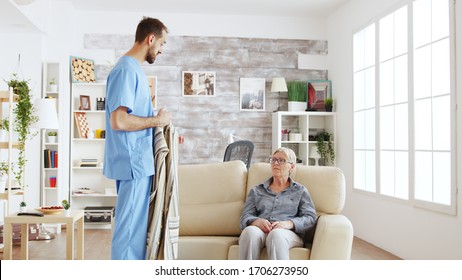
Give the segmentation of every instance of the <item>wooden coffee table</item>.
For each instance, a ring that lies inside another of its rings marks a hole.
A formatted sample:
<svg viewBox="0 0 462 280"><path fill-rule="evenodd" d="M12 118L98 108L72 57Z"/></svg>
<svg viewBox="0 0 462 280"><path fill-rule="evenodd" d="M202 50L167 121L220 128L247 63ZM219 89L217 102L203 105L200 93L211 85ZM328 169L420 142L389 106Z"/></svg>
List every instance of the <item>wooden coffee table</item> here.
<svg viewBox="0 0 462 280"><path fill-rule="evenodd" d="M56 214L44 215L43 217L33 216L19 216L15 213L4 218L4 260L12 260L12 238L13 224L21 224L21 259L28 260L28 224L53 223L62 223L66 224L66 258L70 260L74 259L74 225L76 222L77 259L84 260L84 210L72 210L68 216L64 215L64 212Z"/></svg>

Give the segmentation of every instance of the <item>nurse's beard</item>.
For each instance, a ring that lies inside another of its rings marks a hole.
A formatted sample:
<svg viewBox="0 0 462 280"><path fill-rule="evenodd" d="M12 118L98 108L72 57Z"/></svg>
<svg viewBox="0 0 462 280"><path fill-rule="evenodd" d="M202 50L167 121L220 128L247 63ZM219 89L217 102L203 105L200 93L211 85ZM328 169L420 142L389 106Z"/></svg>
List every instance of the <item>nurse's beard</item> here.
<svg viewBox="0 0 462 280"><path fill-rule="evenodd" d="M153 64L155 62L156 56L157 55L151 55L149 52L149 50L146 55L146 60L149 64Z"/></svg>

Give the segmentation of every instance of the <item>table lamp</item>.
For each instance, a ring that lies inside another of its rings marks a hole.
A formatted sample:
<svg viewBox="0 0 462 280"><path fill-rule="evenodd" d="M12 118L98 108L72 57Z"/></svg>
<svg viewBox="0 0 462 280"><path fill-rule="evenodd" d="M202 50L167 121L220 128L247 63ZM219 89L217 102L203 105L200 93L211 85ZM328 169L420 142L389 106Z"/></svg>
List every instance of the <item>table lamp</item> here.
<svg viewBox="0 0 462 280"><path fill-rule="evenodd" d="M287 84L286 83L285 78L281 77L276 77L272 79L271 93L272 92L280 93L283 92L288 92ZM276 111L273 112L281 111L280 110L280 98L278 95L278 107Z"/></svg>
<svg viewBox="0 0 462 280"><path fill-rule="evenodd" d="M56 108L56 99L50 98L40 98L35 100L34 107L36 112L35 114L39 120L33 126L41 130L48 129L58 129L59 125L58 120ZM49 240L55 238L54 234L50 232L45 229L43 223L39 225L39 232L36 240ZM41 196L41 205L43 206L44 201L43 194ZM40 141L44 141L42 137ZM41 148L40 151L42 153Z"/></svg>
<svg viewBox="0 0 462 280"><path fill-rule="evenodd" d="M318 152L318 149L316 145L312 145L310 149L310 152L309 157L315 159L315 166L319 166L319 162L318 164L319 158L321 158Z"/></svg>

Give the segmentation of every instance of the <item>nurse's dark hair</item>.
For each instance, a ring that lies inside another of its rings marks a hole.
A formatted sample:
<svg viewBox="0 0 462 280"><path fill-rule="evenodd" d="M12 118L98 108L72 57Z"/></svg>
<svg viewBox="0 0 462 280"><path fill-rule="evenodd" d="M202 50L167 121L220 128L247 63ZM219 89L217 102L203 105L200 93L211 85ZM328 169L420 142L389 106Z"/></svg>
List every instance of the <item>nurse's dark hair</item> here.
<svg viewBox="0 0 462 280"><path fill-rule="evenodd" d="M153 34L157 37L161 37L162 35L162 31L165 30L167 34L168 33L168 29L167 28L160 20L153 18L148 17L144 17L139 23L136 30L135 41L139 43L143 42L146 37L152 34Z"/></svg>

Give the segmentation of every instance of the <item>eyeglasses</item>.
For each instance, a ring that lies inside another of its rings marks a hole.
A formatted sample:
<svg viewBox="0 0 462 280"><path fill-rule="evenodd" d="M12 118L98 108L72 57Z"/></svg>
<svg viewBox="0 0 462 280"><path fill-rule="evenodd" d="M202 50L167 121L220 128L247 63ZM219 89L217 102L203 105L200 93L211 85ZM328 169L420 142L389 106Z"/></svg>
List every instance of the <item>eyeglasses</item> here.
<svg viewBox="0 0 462 280"><path fill-rule="evenodd" d="M269 160L270 164L276 164L281 165L287 163L285 162L289 162L285 159L281 158L270 157Z"/></svg>

